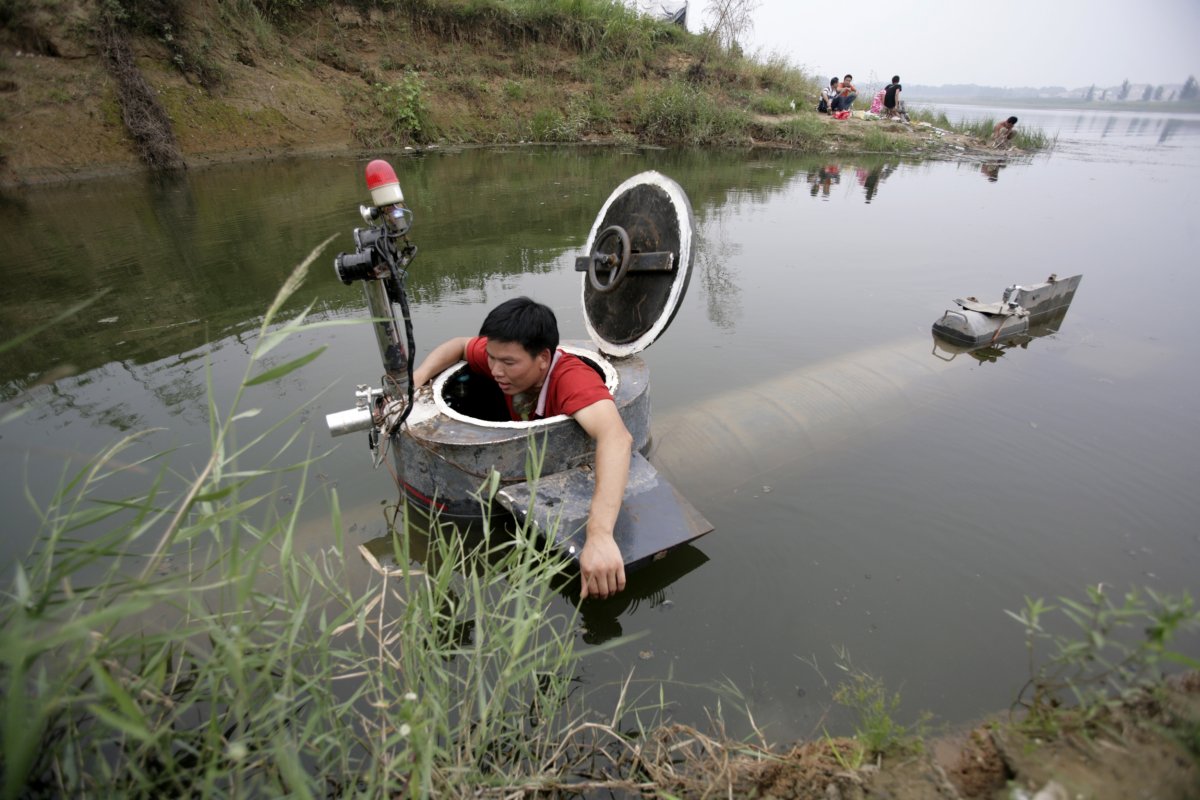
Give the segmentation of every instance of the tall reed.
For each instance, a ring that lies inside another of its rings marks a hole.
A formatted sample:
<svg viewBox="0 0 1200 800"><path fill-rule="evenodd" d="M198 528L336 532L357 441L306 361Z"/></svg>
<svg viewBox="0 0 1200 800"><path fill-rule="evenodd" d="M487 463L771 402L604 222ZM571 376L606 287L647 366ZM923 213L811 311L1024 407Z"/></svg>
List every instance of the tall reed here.
<svg viewBox="0 0 1200 800"><path fill-rule="evenodd" d="M313 549L296 538L302 508L323 500L307 481L314 445L301 448L295 410L241 441L244 423L266 411L245 406L247 388L279 379L319 356L321 348L268 368L262 360L291 335L347 322L307 320L309 309L283 322L280 313L320 248L293 273L264 317L246 373L230 405L222 410L210 386L211 454L194 479L182 481L169 465L169 453L138 455L143 436L128 435L64 480L39 510L42 528L32 554L13 569L11 587L0 603L0 743L4 797L33 796L453 796L555 786L583 751L571 744L583 725L567 699L577 656L573 615L548 612L565 568L527 528L499 535L489 517L472 537L433 521L419 525L405 508L393 508L392 565L367 552L347 552L336 490L328 494L330 541ZM149 471L144 489L133 497L106 497L106 480L133 467ZM284 476L298 488L295 503L283 509L273 498ZM267 440L290 426L285 450ZM539 472L539 451L531 442L529 473ZM480 489L485 506L495 484Z"/></svg>

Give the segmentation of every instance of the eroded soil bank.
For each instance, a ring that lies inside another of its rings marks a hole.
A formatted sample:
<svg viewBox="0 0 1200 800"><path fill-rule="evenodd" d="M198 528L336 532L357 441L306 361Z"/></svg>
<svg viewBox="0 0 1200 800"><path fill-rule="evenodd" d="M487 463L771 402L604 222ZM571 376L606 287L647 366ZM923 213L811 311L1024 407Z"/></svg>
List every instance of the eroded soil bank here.
<svg viewBox="0 0 1200 800"><path fill-rule="evenodd" d="M729 750L709 748L691 761L691 770L673 786L664 787L690 797L704 795L767 798L782 800L862 800L869 798L896 800L1127 800L1135 797L1159 800L1193 800L1200 796L1200 674L1192 673L1137 698L1086 727L1072 727L1073 714L1064 708L1057 731L1033 730L1016 719L997 718L965 732L925 742L908 753L895 753L854 768L851 740L816 740L770 757L729 754Z"/></svg>
<svg viewBox="0 0 1200 800"><path fill-rule="evenodd" d="M174 25L160 24L153 34L121 33L128 71L136 71L164 113L181 157L189 169L224 161L331 153L379 153L409 145L417 147L529 142L632 145L719 142L724 146L788 148L845 155L883 151L890 155L977 160L1005 157L971 138L916 125L861 119L837 121L809 110L746 114L746 107L780 106L786 91L800 110L812 107L796 74L782 73L774 84L765 68L708 55L697 37L659 46L643 61L600 58L544 34L516 48L497 30L433 31L401 15L332 4L286 26L272 27L248 12L240 15L219 4L200 2L188 5ZM36 1L0 29L0 187L142 171L144 152L130 132L128 93L113 66L112 35L103 31L97 4L89 0ZM729 128L712 135L713 120L689 118L687 105L704 102L712 118ZM656 127L648 128L646 107L675 102L675 107L658 112Z"/></svg>

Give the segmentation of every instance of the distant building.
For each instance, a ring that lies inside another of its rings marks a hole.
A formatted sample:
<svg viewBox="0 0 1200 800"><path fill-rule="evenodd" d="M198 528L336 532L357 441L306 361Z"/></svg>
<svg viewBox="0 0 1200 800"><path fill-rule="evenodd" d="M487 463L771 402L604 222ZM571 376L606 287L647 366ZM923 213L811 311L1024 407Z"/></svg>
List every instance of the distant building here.
<svg viewBox="0 0 1200 800"><path fill-rule="evenodd" d="M688 2L676 0L632 0L631 4L640 14L678 25L686 29L686 19Z"/></svg>

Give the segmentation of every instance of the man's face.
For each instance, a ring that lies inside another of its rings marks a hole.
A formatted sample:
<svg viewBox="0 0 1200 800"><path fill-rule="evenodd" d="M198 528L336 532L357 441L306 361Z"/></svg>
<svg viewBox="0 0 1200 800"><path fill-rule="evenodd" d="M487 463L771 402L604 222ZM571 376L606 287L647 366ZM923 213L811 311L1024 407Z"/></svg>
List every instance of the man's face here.
<svg viewBox="0 0 1200 800"><path fill-rule="evenodd" d="M530 356L523 346L515 342L502 342L489 339L486 346L490 373L504 394L512 396L526 391L541 383L548 370L551 358L550 350L544 350L536 356Z"/></svg>

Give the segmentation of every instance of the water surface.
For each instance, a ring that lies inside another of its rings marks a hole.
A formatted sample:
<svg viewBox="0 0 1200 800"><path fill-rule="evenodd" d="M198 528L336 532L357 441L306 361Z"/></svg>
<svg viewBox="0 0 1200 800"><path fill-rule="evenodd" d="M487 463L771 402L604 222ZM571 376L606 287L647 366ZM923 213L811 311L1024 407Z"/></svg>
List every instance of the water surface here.
<svg viewBox="0 0 1200 800"><path fill-rule="evenodd" d="M656 444L678 487L718 528L690 551L632 579L626 595L585 608L580 639L592 643L622 632L643 634L635 644L585 660L584 677L599 703L631 669L639 680L671 676L680 720L700 723L717 681L737 685L773 740L808 736L828 705L836 647L903 693L905 714L927 709L952 722L1007 707L1025 678L1021 630L1003 614L1028 596L1080 595L1085 584L1194 591L1200 568L1200 440L1191 301L1200 291L1192 253L1200 180L1200 119L1193 116L1016 110L1022 121L1059 137L1052 154L995 164L908 163L869 157L836 160L799 154L530 149L392 155L417 221L411 235L421 249L410 278L419 355L449 336L474 333L488 307L519 293L553 305L566 338L585 338L573 261L604 198L624 177L655 168L679 180L694 205L700 239L693 285L671 329L644 355L651 366ZM104 289L108 293L79 315L0 357L4 400L32 404L27 414L0 429L6 563L28 550L37 528L23 493L45 500L67 468L132 430L162 428L144 447L180 447L171 464L187 475L206 457L208 392L225 405L241 377L261 315L290 269L327 235L338 235L290 309L313 303L318 318L354 317L364 310L360 290L335 281L332 253L349 249L364 192L359 161L337 158L214 168L162 183L138 177L23 190L0 205L0 323L7 338ZM318 467L304 538L313 550L329 543L323 493L336 485L356 543L383 532L380 503L396 497L387 473L372 471L364 439L328 440L322 415L351 405L354 383L377 383L380 367L369 329L353 327L293 341L271 355L278 364L323 344L329 349L305 370L254 390L249 401L275 415L311 402L298 424L318 448L337 446ZM1005 285L1038 282L1051 273L1085 277L1059 332L984 360L936 352L928 328L956 296L998 299ZM788 438L755 422L776 391L807 407L811 430ZM37 387L38 376L69 364L77 374ZM963 107L951 115L1005 117L1009 111ZM707 445L730 434L739 446Z"/></svg>

